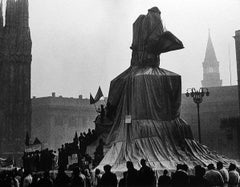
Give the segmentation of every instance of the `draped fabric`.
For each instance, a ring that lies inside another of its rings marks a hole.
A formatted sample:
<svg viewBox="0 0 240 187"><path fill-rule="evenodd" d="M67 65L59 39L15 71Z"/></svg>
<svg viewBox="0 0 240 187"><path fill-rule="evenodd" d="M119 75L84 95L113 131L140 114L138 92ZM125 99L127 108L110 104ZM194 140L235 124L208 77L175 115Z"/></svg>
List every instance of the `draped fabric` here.
<svg viewBox="0 0 240 187"><path fill-rule="evenodd" d="M133 161L135 168L140 168L140 161L143 157L154 170L174 169L178 163L185 163L192 167L197 164L205 165L217 161L221 161L225 163L226 159L208 150L208 148L196 142L193 138L190 126L184 120L180 118L181 94L181 76L177 74L158 67L160 61L159 54L169 51L183 48L182 42L175 37L172 33L163 31L160 15L160 11L156 7L149 10L147 15L141 15L136 21L133 26L133 37L131 66L117 77L111 81L106 110L108 119L112 119L111 129L106 140L106 143L109 149L98 167L101 169L106 164L112 165L112 170L120 172L126 170L126 161ZM131 122L127 124L125 120L126 116L131 116Z"/></svg>
<svg viewBox="0 0 240 187"><path fill-rule="evenodd" d="M215 153L210 151L207 147L200 144L194 140L190 126L184 120L179 117L180 113L181 97L181 77L176 74L158 67L146 67L142 68L136 67L130 67L111 82L108 100L108 105L112 110L116 110L112 127L106 142L109 149L98 167L101 169L105 164L109 164L113 166L113 171L126 171L126 161L132 161L137 169L140 167L140 161L143 157L154 170L160 171L164 169L175 169L178 163L186 163L189 167L193 167L198 164L202 165L206 165L213 162L220 161L224 163L230 163L224 157L220 156ZM131 124L125 122L126 115L131 115Z"/></svg>

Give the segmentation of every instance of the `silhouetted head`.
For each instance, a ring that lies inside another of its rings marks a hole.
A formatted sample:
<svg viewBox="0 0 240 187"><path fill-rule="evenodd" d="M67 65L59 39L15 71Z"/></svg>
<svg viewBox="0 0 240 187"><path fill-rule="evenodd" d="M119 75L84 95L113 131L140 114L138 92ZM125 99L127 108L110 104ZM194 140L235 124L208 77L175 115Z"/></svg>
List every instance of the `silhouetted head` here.
<svg viewBox="0 0 240 187"><path fill-rule="evenodd" d="M111 170L111 166L109 165L105 165L104 168L105 173L109 173Z"/></svg>
<svg viewBox="0 0 240 187"><path fill-rule="evenodd" d="M176 169L177 170L182 169L182 164L177 164Z"/></svg>
<svg viewBox="0 0 240 187"><path fill-rule="evenodd" d="M140 163L141 163L142 166L146 166L146 160L145 159L141 159Z"/></svg>
<svg viewBox="0 0 240 187"><path fill-rule="evenodd" d="M229 167L229 171L232 171L236 169L236 165L232 163L230 163Z"/></svg>
<svg viewBox="0 0 240 187"><path fill-rule="evenodd" d="M134 168L133 163L131 161L127 161L126 164L127 169L130 170Z"/></svg>
<svg viewBox="0 0 240 187"><path fill-rule="evenodd" d="M100 170L98 169L95 170L95 175L99 175L100 174Z"/></svg>
<svg viewBox="0 0 240 187"><path fill-rule="evenodd" d="M163 175L167 175L168 174L168 170L165 169L163 172Z"/></svg>
<svg viewBox="0 0 240 187"><path fill-rule="evenodd" d="M223 164L220 160L218 163L217 161L217 169L220 170L223 168Z"/></svg>
<svg viewBox="0 0 240 187"><path fill-rule="evenodd" d="M215 169L214 164L210 164L207 166L208 170L214 170Z"/></svg>

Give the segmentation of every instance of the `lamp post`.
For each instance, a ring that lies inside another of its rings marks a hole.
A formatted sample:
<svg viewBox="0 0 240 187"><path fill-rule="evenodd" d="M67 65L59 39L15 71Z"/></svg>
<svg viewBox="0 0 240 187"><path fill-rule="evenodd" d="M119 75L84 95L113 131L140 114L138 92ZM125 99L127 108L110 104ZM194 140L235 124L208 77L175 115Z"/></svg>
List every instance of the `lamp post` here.
<svg viewBox="0 0 240 187"><path fill-rule="evenodd" d="M198 122L198 131L199 143L201 143L201 135L200 118L200 112L199 114L200 103L202 103L204 95L209 96L209 92L207 88L201 88L198 90L197 90L194 88L188 88L186 92L186 97L190 97L189 96L193 98L194 103L198 104L197 105ZM190 89L190 93L189 91Z"/></svg>

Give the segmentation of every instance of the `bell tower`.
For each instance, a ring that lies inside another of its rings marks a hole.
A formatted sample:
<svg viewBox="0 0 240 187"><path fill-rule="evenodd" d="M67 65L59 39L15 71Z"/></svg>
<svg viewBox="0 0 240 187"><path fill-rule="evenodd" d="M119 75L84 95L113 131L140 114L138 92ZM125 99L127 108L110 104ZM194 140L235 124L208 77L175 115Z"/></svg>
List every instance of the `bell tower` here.
<svg viewBox="0 0 240 187"><path fill-rule="evenodd" d="M202 85L202 87L218 87L222 86L222 80L220 80L219 66L219 62L217 60L215 52L211 38L210 33L210 31L208 35L208 40L206 49L205 56L203 64L203 80L201 81Z"/></svg>
<svg viewBox="0 0 240 187"><path fill-rule="evenodd" d="M30 132L31 124L31 98L30 94L31 76L31 69L32 53L31 55L32 44L29 25L29 11L28 0L5 0L7 1L0 0L0 86L1 90L0 95L0 156L7 157L10 155L15 157L16 162L16 156L20 158L24 148L24 140L27 132ZM3 7L6 13L3 16ZM3 2L5 2L5 6L3 6Z"/></svg>

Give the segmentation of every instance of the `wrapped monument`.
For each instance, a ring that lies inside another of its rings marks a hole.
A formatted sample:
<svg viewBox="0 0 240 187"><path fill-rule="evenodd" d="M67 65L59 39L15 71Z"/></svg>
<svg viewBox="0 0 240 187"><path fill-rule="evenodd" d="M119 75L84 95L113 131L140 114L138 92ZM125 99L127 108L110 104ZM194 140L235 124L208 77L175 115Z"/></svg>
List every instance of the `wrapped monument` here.
<svg viewBox="0 0 240 187"><path fill-rule="evenodd" d="M212 162L219 161L226 162L224 158L210 151L204 146L194 140L192 134L190 127L185 121L180 118L181 94L181 76L177 74L161 68L159 68L160 61L159 56L162 53L183 48L183 43L169 31L164 31L160 15L160 10L156 7L149 9L147 15L140 15L133 25L133 37L131 66L125 71L111 81L106 110L107 117L113 121L110 131L106 140L106 144L109 148L99 165L98 168L102 168L105 164L111 164L113 171L122 171L126 170L126 161L133 161L135 168L140 168L140 159L145 158L148 163L154 170L175 169L178 163L185 163L192 167L198 164L205 165Z"/></svg>

